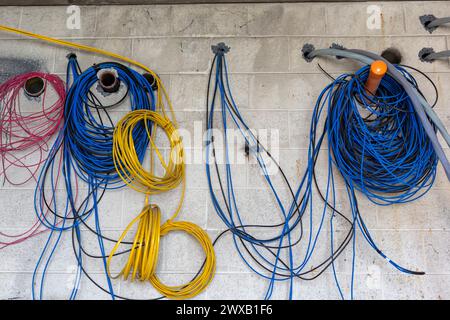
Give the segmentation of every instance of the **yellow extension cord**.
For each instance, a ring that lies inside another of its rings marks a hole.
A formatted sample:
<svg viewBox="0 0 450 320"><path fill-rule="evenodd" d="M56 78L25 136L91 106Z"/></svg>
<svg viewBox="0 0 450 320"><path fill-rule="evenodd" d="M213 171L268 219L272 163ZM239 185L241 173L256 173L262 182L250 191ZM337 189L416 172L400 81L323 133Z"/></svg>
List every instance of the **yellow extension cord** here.
<svg viewBox="0 0 450 320"><path fill-rule="evenodd" d="M112 277L109 270L112 258L123 240L134 224L139 223L127 263L119 274L115 278L122 275L126 280L131 272L132 281L137 278L142 281L148 281L162 294L171 299L185 299L194 297L203 291L209 284L214 276L215 268L215 255L212 243L207 233L198 226L192 223L183 221L173 221L178 215L182 206L186 188L185 175L184 153L181 138L178 133L176 120L173 109L167 93L158 75L146 66L129 58L101 49L32 33L18 29L0 25L1 30L34 38L55 44L112 57L134 65L153 75L157 82L157 98L156 107L162 114L147 110L138 110L130 112L120 120L116 126L113 137L113 158L118 173L124 182L132 188L146 194L145 205L140 214L130 222L112 250L107 261L108 274ZM165 286L156 275L159 250L160 238L172 231L183 231L194 237L202 246L206 256L202 270L189 283L178 286ZM149 204L149 196L176 188L182 183L182 194L177 207L171 218L161 225L161 212L157 205ZM150 171L146 171L142 166L137 156L132 137L133 128L140 122L144 123L150 143ZM170 155L167 163L153 140L158 126L162 128L170 142ZM165 170L164 176L159 177L154 174L154 152ZM166 114L163 100L167 101L170 110L172 121ZM154 123L151 133L148 124L149 120Z"/></svg>

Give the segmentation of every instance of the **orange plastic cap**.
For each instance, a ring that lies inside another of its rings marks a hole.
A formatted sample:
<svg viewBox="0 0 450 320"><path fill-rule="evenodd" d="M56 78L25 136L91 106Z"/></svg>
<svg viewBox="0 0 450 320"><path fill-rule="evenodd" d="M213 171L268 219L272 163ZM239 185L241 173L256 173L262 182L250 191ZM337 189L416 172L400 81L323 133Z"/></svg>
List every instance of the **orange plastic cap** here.
<svg viewBox="0 0 450 320"><path fill-rule="evenodd" d="M371 65L370 72L373 76L378 77L382 77L386 74L387 70L387 64L383 61L379 60L375 60Z"/></svg>

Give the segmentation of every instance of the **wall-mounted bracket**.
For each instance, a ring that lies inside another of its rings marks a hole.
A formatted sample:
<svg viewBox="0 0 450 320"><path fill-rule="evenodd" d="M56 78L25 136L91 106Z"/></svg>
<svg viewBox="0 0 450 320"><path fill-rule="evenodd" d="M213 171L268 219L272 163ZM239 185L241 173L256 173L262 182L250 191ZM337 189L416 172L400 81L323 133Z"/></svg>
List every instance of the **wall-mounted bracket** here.
<svg viewBox="0 0 450 320"><path fill-rule="evenodd" d="M431 33L437 29L441 25L450 23L450 17L438 18L437 19L434 15L428 14L429 15L424 15L419 17L419 19L424 28L430 33Z"/></svg>
<svg viewBox="0 0 450 320"><path fill-rule="evenodd" d="M312 52L316 49L315 48L312 44L305 43L301 51L302 53L303 58L308 62L310 62L315 58L309 56L311 52Z"/></svg>
<svg viewBox="0 0 450 320"><path fill-rule="evenodd" d="M213 53L217 55L223 55L229 52L230 51L230 47L225 44L224 42L221 42L216 45L212 45L211 48Z"/></svg>
<svg viewBox="0 0 450 320"><path fill-rule="evenodd" d="M332 43L332 46L331 44L330 49L346 50L345 49L345 47L341 45L336 43ZM345 57L340 56L336 56L337 59L342 59Z"/></svg>
<svg viewBox="0 0 450 320"><path fill-rule="evenodd" d="M428 62L430 63L434 61L434 59L430 59L430 55L435 53L434 49L432 48L422 48L419 52L418 54L420 61L424 62Z"/></svg>

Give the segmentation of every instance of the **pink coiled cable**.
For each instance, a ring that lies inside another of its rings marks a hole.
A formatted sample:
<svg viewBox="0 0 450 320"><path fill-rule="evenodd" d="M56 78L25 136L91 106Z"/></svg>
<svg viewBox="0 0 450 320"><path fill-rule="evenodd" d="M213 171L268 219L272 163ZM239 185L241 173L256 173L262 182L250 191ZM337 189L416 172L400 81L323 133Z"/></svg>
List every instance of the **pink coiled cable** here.
<svg viewBox="0 0 450 320"><path fill-rule="evenodd" d="M0 177L5 185L5 181L14 186L22 185L32 180L37 182L40 165L45 161L49 148L51 137L60 130L63 124L65 96L65 83L57 76L39 72L32 72L13 77L0 85L0 152L1 160ZM22 242L47 230L41 228L37 217L32 226L27 230L18 234L7 234L0 231L0 236L8 238L5 242L0 237L0 249ZM45 90L39 98L29 98L25 96L23 87L28 80L36 77L41 78L45 84ZM18 168L28 173L22 181L14 181L14 175L9 176L7 171L13 168ZM23 110L22 99L31 99L27 103L35 109L31 110ZM53 100L49 94L52 90L54 94ZM62 166L60 160L58 167Z"/></svg>

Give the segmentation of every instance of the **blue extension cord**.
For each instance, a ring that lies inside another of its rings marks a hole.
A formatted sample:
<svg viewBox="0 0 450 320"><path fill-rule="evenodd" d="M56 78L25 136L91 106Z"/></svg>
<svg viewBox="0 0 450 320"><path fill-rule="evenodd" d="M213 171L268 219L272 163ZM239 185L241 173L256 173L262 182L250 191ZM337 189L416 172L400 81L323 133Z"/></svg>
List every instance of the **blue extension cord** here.
<svg viewBox="0 0 450 320"><path fill-rule="evenodd" d="M106 272L106 257L101 229L98 204L106 190L121 188L124 184L116 172L112 156L112 142L114 123L107 111L124 101L125 97L130 97L130 110L144 109L155 110L155 99L151 84L140 74L118 63L100 63L82 72L74 55L70 55L67 68L67 86L69 86L71 73L73 78L73 83L67 90L63 129L59 133L40 174L35 193L35 211L41 223L51 230L34 270L32 281L32 298L36 299L35 288L37 273L40 266L44 263L40 284L38 299L43 299L43 285L47 269L62 237L63 231L72 230L79 243L78 251L74 248L78 265L73 288L69 298L75 300L83 271L83 263L80 224L87 226L86 220L94 213L95 231L91 230L96 233L110 294L113 300L115 296L111 281ZM127 92L119 102L109 106L103 106L91 92L92 88L97 82L97 70L113 68L117 71L119 80L126 85ZM137 139L136 149L139 159L143 160L148 143L147 137L144 125L140 125L133 134L137 137L142 135L143 139ZM66 194L58 204L56 189L57 176L61 167ZM77 198L74 191L74 183L78 184L80 180L87 185L87 195L82 201ZM49 211L54 215L50 219L45 213ZM50 202L46 194L46 190L51 193ZM45 254L49 251L45 261ZM61 161L62 165L57 164Z"/></svg>

